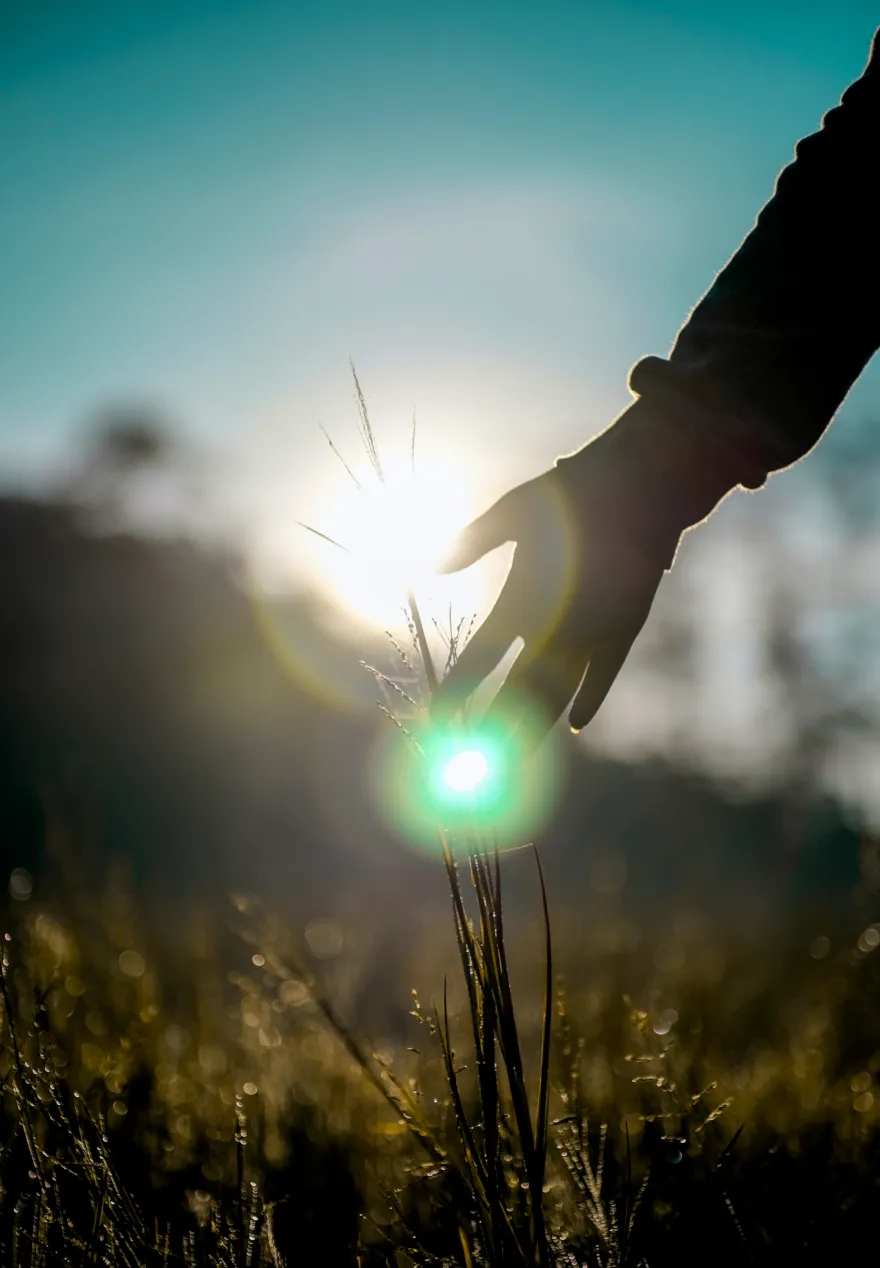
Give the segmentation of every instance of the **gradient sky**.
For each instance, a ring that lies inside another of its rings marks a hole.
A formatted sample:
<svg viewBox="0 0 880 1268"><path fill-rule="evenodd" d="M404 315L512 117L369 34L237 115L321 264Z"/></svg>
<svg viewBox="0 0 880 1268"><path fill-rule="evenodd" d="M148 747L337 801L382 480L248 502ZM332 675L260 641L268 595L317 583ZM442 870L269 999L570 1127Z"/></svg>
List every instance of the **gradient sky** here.
<svg viewBox="0 0 880 1268"><path fill-rule="evenodd" d="M347 357L358 365L384 444L401 446L416 406L426 451L462 458L481 500L589 437L627 402L626 371L641 354L666 351L683 317L745 234L799 137L811 131L864 65L878 12L872 3L579 3L286 3L179 0L0 0L0 290L0 459L7 481L48 472L70 448L86 414L107 401L146 397L168 408L230 459L237 473L241 514L277 524L293 505L313 515L330 470L318 419L344 443L355 433ZM876 365L859 391L877 388Z"/></svg>

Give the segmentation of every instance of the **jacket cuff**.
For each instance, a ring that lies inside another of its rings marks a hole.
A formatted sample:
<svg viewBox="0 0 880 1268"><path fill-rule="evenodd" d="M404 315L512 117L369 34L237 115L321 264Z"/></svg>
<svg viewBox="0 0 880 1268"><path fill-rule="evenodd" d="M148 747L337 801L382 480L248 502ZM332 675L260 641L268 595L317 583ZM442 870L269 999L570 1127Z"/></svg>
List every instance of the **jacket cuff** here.
<svg viewBox="0 0 880 1268"><path fill-rule="evenodd" d="M745 418L711 372L651 355L637 363L630 374L629 385L634 394L649 402L664 415L667 425L678 427L696 449L723 472L731 488L739 486L750 489L761 488L770 473L795 462L801 454L789 454L784 444L776 438L770 420Z"/></svg>

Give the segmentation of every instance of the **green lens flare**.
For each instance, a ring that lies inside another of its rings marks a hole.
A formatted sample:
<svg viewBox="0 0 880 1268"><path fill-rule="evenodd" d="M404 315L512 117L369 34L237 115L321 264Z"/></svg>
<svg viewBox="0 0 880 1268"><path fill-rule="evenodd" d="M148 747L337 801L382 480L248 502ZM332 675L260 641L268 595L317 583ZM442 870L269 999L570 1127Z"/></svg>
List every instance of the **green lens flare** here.
<svg viewBox="0 0 880 1268"><path fill-rule="evenodd" d="M417 787L422 784L417 796L426 814L433 811L435 819L447 820L460 817L481 818L497 813L507 793L508 773L508 757L500 740L490 734L464 733L437 728L426 732L419 738L424 761L415 764L411 775Z"/></svg>
<svg viewBox="0 0 880 1268"><path fill-rule="evenodd" d="M466 728L435 724L404 734L398 731L386 739L373 770L373 791L385 819L412 844L432 852L438 850L437 827L454 836L484 837L503 848L523 844L545 827L559 798L563 773L560 747L551 735L535 755L526 756L518 742L497 725L482 722Z"/></svg>
<svg viewBox="0 0 880 1268"><path fill-rule="evenodd" d="M487 777L489 770L488 762L484 754L476 749L469 748L462 751L449 760L443 773L443 778L450 789L455 792L471 792Z"/></svg>

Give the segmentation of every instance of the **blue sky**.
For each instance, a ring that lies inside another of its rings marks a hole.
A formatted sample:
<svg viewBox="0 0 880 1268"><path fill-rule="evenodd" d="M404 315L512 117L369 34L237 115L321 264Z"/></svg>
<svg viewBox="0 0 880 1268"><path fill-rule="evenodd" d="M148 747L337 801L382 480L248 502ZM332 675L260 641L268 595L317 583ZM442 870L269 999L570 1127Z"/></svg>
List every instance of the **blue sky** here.
<svg viewBox="0 0 880 1268"><path fill-rule="evenodd" d="M685 314L744 235L800 136L810 132L864 65L877 16L872 4L670 3L309 3L98 0L0 0L0 145L5 176L0 211L0 457L7 479L49 471L69 449L90 409L112 400L148 397L182 417L191 431L230 455L239 476L241 506L260 505L268 521L319 504L326 456L317 420L345 439L353 424L347 357L357 363L387 446L402 443L416 406L427 451L459 454L483 498L589 437L626 403L626 369L645 352L665 352Z"/></svg>

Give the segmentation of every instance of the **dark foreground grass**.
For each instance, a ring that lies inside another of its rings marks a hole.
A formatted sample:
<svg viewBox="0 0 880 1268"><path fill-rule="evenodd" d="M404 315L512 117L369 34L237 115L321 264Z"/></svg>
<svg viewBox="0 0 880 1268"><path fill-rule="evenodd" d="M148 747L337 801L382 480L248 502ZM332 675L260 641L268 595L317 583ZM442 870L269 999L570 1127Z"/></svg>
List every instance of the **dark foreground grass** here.
<svg viewBox="0 0 880 1268"><path fill-rule="evenodd" d="M645 1008L621 994L607 963L584 961L585 987L566 990L547 961L534 977L508 964L512 934L503 924L503 861L477 853L461 863L449 858L459 975L440 980L430 1007L416 998L399 1037L371 1045L346 1019L344 975L336 980L341 1004L314 977L297 935L251 903L239 902L242 967L225 975L206 940L188 963L189 983L166 987L117 890L89 904L18 907L3 960L0 1146L0 1263L25 1266L59 1264L364 1265L560 1265L816 1263L853 1258L877 1237L880 1037L875 925L853 929L850 939L791 939L731 956L723 984L707 985L699 952L644 983Z"/></svg>

